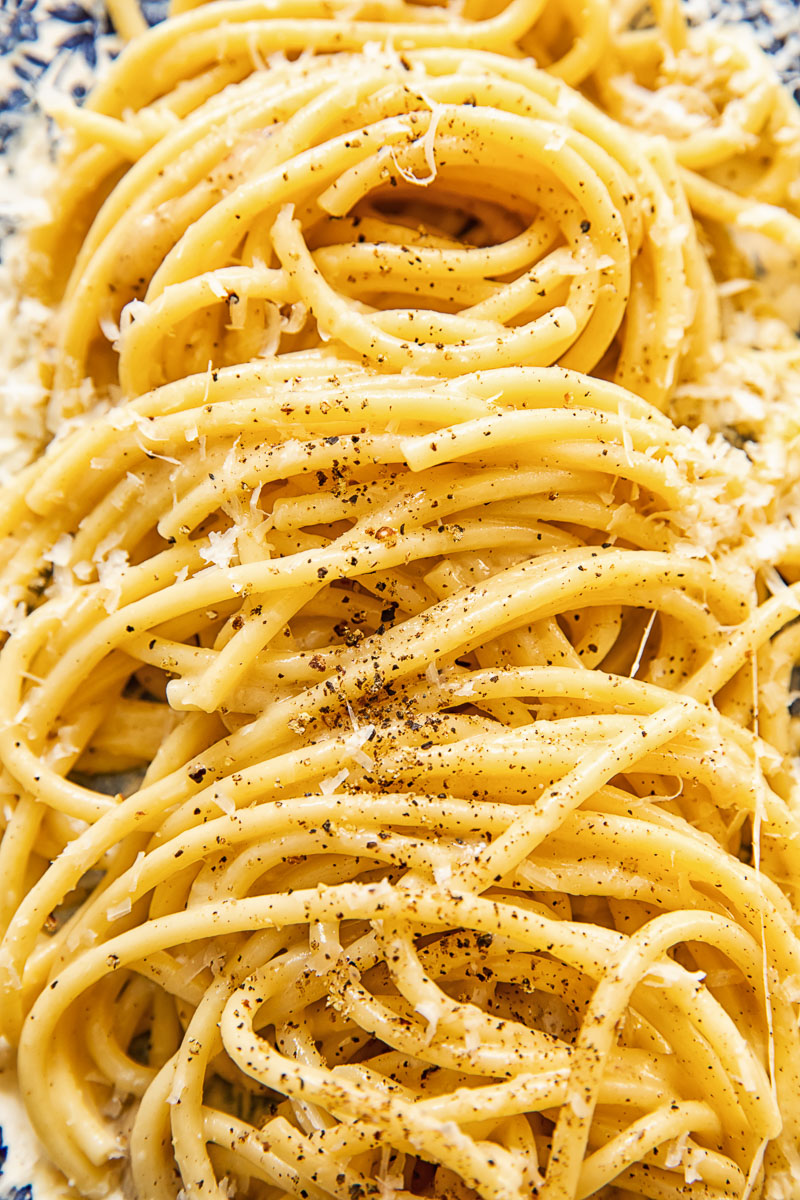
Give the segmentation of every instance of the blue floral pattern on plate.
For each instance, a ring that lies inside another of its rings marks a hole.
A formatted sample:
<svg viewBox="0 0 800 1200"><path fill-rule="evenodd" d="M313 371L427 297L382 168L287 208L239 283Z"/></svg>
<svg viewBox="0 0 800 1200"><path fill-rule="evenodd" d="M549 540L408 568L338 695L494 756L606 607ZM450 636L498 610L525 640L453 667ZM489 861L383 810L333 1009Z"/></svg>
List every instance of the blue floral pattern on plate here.
<svg viewBox="0 0 800 1200"><path fill-rule="evenodd" d="M33 1184L26 1184L21 1187L14 1186L2 1193L2 1200L35 1200L33 1190ZM8 1155L8 1148L3 1139L3 1130L0 1126L0 1176L2 1175Z"/></svg>
<svg viewBox="0 0 800 1200"><path fill-rule="evenodd" d="M0 152L17 131L34 101L36 90L45 80L79 101L83 99L98 68L118 51L119 46L102 0L0 0ZM167 0L143 0L142 8L148 21L152 24L166 16Z"/></svg>

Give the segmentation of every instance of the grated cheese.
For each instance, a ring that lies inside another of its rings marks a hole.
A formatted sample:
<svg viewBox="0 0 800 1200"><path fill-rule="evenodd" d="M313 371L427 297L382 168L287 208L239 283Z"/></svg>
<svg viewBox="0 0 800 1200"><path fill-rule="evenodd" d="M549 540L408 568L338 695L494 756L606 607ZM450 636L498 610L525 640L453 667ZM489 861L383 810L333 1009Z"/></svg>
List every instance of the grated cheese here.
<svg viewBox="0 0 800 1200"><path fill-rule="evenodd" d="M208 535L209 545L199 549L200 557L208 563L221 569L229 567L238 556L236 542L241 530L235 525L222 532L210 531Z"/></svg>
<svg viewBox="0 0 800 1200"><path fill-rule="evenodd" d="M328 795L332 795L351 774L348 768L343 768L333 776L323 778L320 782L319 786L321 794Z"/></svg>
<svg viewBox="0 0 800 1200"><path fill-rule="evenodd" d="M104 606L108 612L112 612L118 607L121 596L121 592L128 561L128 552L121 549L113 549L103 561L97 562L97 573L99 584L107 593L104 602Z"/></svg>

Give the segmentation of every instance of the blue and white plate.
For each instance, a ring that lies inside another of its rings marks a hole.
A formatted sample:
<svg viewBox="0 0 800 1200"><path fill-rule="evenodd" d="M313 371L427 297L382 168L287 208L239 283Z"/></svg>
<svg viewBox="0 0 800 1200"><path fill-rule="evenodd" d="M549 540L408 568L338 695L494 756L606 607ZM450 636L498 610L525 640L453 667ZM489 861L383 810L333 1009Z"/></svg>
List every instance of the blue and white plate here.
<svg viewBox="0 0 800 1200"><path fill-rule="evenodd" d="M36 91L45 81L79 101L85 96L97 70L120 49L102 0L0 0L0 151L19 130L35 101ZM142 9L151 25L166 16L167 0L143 0Z"/></svg>

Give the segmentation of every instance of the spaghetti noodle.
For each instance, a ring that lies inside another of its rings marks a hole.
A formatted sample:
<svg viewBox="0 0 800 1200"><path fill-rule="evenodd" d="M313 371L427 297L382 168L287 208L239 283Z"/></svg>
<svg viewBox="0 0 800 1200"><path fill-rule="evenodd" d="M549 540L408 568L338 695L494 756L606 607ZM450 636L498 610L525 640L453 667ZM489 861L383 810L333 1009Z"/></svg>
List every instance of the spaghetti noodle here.
<svg viewBox="0 0 800 1200"><path fill-rule="evenodd" d="M22 1095L46 1152L82 1196L103 1196L118 1177L141 1200L369 1196L566 1200L590 1197L789 1198L800 1180L797 742L790 705L800 606L800 553L790 486L769 474L764 458L674 420L740 352L736 322L778 319L748 262L746 234L800 247L795 175L800 119L751 45L719 30L688 30L676 5L665 1L644 29L632 4L467 1L460 9L406 3L177 2L165 23L147 32L136 7L118 0L110 8L128 44L82 110L57 109L67 127L49 224L31 233L29 289L53 307L47 446L3 491L1 569L8 637L0 655L2 1028L16 1047ZM775 379L792 367L775 347L747 351Z"/></svg>

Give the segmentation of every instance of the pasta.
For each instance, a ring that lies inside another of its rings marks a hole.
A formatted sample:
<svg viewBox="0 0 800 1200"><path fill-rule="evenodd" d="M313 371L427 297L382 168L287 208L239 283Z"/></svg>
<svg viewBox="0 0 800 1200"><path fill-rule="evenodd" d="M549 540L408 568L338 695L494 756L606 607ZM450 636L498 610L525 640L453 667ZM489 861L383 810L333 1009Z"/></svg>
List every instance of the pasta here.
<svg viewBox="0 0 800 1200"><path fill-rule="evenodd" d="M401 0L174 0L169 19L149 30L131 0L108 3L126 47L81 109L53 105L64 130L49 222L29 234L27 288L53 311L42 358L49 400L36 453L2 490L0 566L6 639L0 657L2 1032L16 1047L21 1094L47 1154L81 1196L102 1196L117 1183L139 1200L413 1197L566 1200L619 1197L790 1200L800 1184L800 854L794 664L800 654L800 551L793 480L800 359L766 262L772 251L795 279L800 239L800 115L753 43L719 25L689 26L675 0L642 7L624 0L470 0L449 7Z"/></svg>

